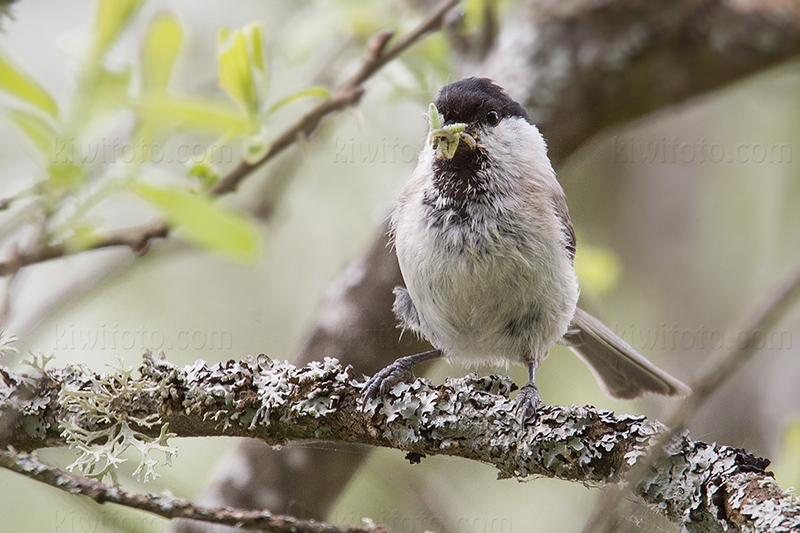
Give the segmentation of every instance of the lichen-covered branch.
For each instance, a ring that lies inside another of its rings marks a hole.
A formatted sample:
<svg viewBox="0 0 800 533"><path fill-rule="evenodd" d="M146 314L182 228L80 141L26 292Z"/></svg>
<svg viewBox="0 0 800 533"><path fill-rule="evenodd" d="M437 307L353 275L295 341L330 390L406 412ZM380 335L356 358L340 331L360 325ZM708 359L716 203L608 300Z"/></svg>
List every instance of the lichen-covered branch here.
<svg viewBox="0 0 800 533"><path fill-rule="evenodd" d="M0 466L70 493L84 495L99 503L114 503L149 512L168 519L189 518L215 524L235 526L242 529L266 531L273 533L391 533L384 526L359 526L349 525L341 527L312 520L302 520L289 516L275 515L267 511L199 507L182 500L156 495L141 495L86 478L70 474L42 463L34 455L6 450L0 450Z"/></svg>
<svg viewBox="0 0 800 533"><path fill-rule="evenodd" d="M120 371L103 377L75 367L47 371L39 377L20 376L5 370L0 371L0 420L5 428L0 443L25 451L77 441L74 426L97 433L125 420L135 433L153 439L164 435L165 429L178 436L244 436L257 438L274 445L299 440L354 442L403 450L412 463L430 455L448 455L479 461L497 467L500 478L543 476L599 485L618 481L665 428L659 424L637 416L620 415L590 407L544 407L536 424L522 428L514 413L514 402L508 398L514 384L506 377L471 375L434 388L425 379L397 386L383 402L360 406L361 385L355 381L351 369L331 359L299 367L262 356L212 365L200 361L186 367L180 367L146 353L136 381ZM691 440L685 432L671 439L664 455L633 492L691 531L722 531L732 527L764 532L789 531L800 526L800 502L783 491L765 469L768 463L741 450ZM80 407L76 399L112 389L115 400L101 403L100 413Z"/></svg>
<svg viewBox="0 0 800 533"><path fill-rule="evenodd" d="M771 331L800 296L800 263L797 263L785 279L780 280L740 321L734 331L747 332L743 340L725 351L716 352L704 365L699 378L693 385L693 394L684 400L669 420L669 428L662 433L643 459L631 471L628 478L629 482L634 483L643 478L662 453L661 448L679 431L685 428L687 423L696 412L722 384L729 380L731 376L756 354L756 339L758 332ZM619 507L623 502L624 492L619 492L613 497L607 498L599 504L584 529L586 533L614 532L617 528L617 516Z"/></svg>
<svg viewBox="0 0 800 533"><path fill-rule="evenodd" d="M605 129L618 126L698 96L718 90L800 55L800 10L796 1L766 2L759 0L699 0L668 2L633 2L622 0L524 0L515 5L502 22L495 44L480 63L469 57L454 78L470 75L491 76L525 104L544 136L556 170L583 144ZM416 352L392 353L397 345L396 317L391 313L392 289L403 282L395 256L387 246L384 226L363 258L358 258L334 288L335 295L320 309L319 318L300 357L305 361L333 354L359 364L365 373L377 371L398 356ZM328 460L306 461L306 467L279 468L273 458L268 472L261 465L275 455L265 448L261 454L245 440L233 468L225 470L212 481L226 490L218 501L248 502L256 499L251 494L231 493L232 477L256 476L259 482L248 485L246 489L261 496L280 492L282 501L301 499L318 516L324 516L335 497L307 497L291 481L320 473L346 479L346 469ZM346 458L355 470L359 457L353 453ZM325 452L303 451L310 455ZM247 473L241 465L251 465Z"/></svg>
<svg viewBox="0 0 800 533"><path fill-rule="evenodd" d="M291 446L291 450L275 450L254 439L242 439L227 456L225 468L217 468L202 496L203 501L217 505L247 507L259 502L268 502L272 511L296 514L301 517L323 519L366 457L370 449L355 445L342 454L342 445ZM399 267L391 249L378 239L361 258L352 263L328 291L327 298L319 312L316 325L293 360L295 364L302 365L329 357L351 364L355 375L369 374L402 356L423 351L431 347L413 335L400 335L392 309L394 298L392 291L376 292L370 289L375 282L387 283L400 277ZM181 521L171 530L177 533L211 533L212 529L199 522ZM308 483L307 479L326 479L327 483ZM217 526L212 533L220 533ZM386 268L374 268L379 264Z"/></svg>

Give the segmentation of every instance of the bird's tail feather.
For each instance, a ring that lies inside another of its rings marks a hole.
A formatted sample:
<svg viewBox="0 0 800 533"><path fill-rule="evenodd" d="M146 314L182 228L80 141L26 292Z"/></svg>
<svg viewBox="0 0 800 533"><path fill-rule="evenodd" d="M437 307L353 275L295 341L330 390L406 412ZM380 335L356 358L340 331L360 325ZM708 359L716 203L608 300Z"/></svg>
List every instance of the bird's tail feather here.
<svg viewBox="0 0 800 533"><path fill-rule="evenodd" d="M599 320L581 309L577 309L569 330L561 342L567 346L582 359L586 362L606 392L614 398L629 399L637 398L648 392L670 396L686 397L691 393L691 389L686 385L649 361Z"/></svg>

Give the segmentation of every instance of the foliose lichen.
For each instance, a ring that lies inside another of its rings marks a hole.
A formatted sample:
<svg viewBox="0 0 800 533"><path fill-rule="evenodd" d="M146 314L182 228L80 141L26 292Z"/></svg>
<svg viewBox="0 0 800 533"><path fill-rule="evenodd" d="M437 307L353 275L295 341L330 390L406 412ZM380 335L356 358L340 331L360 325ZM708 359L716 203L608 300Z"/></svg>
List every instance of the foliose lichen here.
<svg viewBox="0 0 800 533"><path fill-rule="evenodd" d="M161 423L159 415L144 409L139 412L139 402L157 389L157 385L148 381L132 378L132 370L119 368L108 374L100 376L80 364L74 367L85 379L63 381L59 397L65 416L58 422L62 435L71 450L78 452L78 458L66 468L70 470L78 469L83 475L101 480L107 475L111 477L114 484L118 483L117 467L128 459L121 456L130 447L139 452L140 462L133 474L138 479L146 482L159 476L155 469L158 462L152 455L157 452L164 454L165 464L169 465L177 450L168 443L169 438L175 436L169 432L168 424ZM160 426L158 437L152 437L142 431Z"/></svg>

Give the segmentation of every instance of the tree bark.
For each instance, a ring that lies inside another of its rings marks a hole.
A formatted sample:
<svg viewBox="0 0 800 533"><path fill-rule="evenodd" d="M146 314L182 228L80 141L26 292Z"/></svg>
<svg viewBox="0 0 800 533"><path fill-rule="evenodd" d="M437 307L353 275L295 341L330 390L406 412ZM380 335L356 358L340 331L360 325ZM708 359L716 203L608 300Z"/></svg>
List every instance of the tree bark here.
<svg viewBox="0 0 800 533"><path fill-rule="evenodd" d="M0 437L0 444L24 451L69 443L77 451L89 444L86 435L111 434L124 422L129 429L128 444L173 436L246 436L279 446L291 441L355 442L404 450L412 464L429 455L446 455L479 461L496 467L500 478L543 476L597 485L618 482L665 428L640 416L619 415L590 407L542 407L535 425L520 425L509 393L515 388L510 379L496 375L479 378L475 374L434 387L424 379L396 386L384 400L361 407L361 385L355 381L352 369L330 359L299 367L262 356L208 366L203 360L185 367L179 367L146 353L137 379L122 370L108 375L96 375L81 367L50 370L38 377L20 376L2 368L0 375L0 420L14 420ZM687 531L708 532L735 529L762 532L793 531L800 527L800 503L780 487L765 469L769 462L738 449L691 440L685 431L669 441L663 455L633 491ZM106 460L91 453L84 454L99 464Z"/></svg>
<svg viewBox="0 0 800 533"><path fill-rule="evenodd" d="M673 2L633 2L620 0L543 2L528 0L507 17L498 38L483 61L463 69L463 75L489 75L525 104L548 142L549 154L556 168L586 141L601 131L703 95L798 56L800 52L800 1L764 2L757 0L685 0ZM423 347L397 343L398 335L390 308L393 288L403 282L394 255L388 250L383 227L366 255L355 262L335 285L333 295L320 311L319 319L297 361L305 363L330 354L355 365L358 372L373 373L398 356L420 351ZM303 501L307 506L298 510L302 516L324 518L338 493L365 456L341 453L334 458L325 450L294 450L309 460L288 462L273 451L252 441L240 446L236 465L244 465L257 480L242 490L230 481L240 473L226 469L214 482L213 503L241 505L270 501L283 511L289 501ZM322 488L311 488L301 481L314 475L333 480Z"/></svg>

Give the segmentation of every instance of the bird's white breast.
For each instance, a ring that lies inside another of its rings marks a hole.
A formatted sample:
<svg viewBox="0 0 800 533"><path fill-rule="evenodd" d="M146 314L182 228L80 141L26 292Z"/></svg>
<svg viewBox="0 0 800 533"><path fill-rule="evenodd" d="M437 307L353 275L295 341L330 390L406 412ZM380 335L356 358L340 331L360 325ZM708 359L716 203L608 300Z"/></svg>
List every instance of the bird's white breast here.
<svg viewBox="0 0 800 533"><path fill-rule="evenodd" d="M510 361L533 360L538 364L550 346L563 336L574 313L578 297L577 280L564 244L563 230L550 200L554 187L560 189L549 163L539 131L522 119L506 119L479 142L493 158L486 172L491 184L490 201L469 203L461 214L453 213L438 224L432 224L431 209L442 208L447 212L447 199L439 197L433 183L433 151L425 147L413 176L401 194L392 217L392 231L398 259L408 291L421 319L421 333L447 356L467 364L483 363L504 364Z"/></svg>

